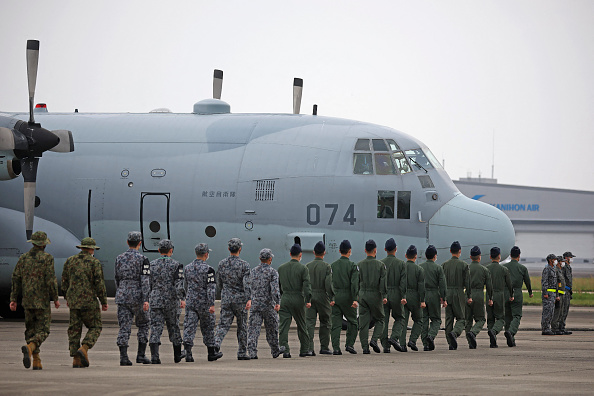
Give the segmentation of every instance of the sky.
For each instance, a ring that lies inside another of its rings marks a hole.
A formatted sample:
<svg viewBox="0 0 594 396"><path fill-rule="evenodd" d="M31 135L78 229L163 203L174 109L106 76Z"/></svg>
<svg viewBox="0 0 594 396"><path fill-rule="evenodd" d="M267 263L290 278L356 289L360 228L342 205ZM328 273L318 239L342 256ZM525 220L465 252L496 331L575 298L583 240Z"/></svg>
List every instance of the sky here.
<svg viewBox="0 0 594 396"><path fill-rule="evenodd" d="M215 68L225 70L222 97L235 113L292 113L292 78L304 78L301 113L311 113L313 104L318 104L318 114L369 122L394 128L421 139L442 162L451 178L491 176L492 164L498 183L594 191L594 168L591 149L594 145L594 0L558 0L342 1L276 0L225 1L58 1L0 0L0 60L0 111L29 111L25 55L26 39L40 39L40 57L35 102L46 102L50 112L144 112L163 107L182 113L190 113L195 102L212 96L212 75Z"/></svg>

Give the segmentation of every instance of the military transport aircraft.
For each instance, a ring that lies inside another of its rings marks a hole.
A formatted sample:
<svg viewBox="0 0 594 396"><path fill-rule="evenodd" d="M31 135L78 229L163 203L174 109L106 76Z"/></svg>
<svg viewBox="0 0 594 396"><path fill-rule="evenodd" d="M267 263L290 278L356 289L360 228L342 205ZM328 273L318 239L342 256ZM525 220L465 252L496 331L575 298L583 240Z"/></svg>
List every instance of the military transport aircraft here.
<svg viewBox="0 0 594 396"><path fill-rule="evenodd" d="M420 257L429 243L438 247L441 261L447 260L450 243L458 239L463 246L463 257L468 257L470 246L480 245L485 253L495 244L508 253L515 240L513 225L505 214L494 207L462 195L426 145L405 133L383 126L337 118L299 114L303 81L294 79L294 114L231 114L229 104L221 100L223 71L214 71L213 98L196 102L191 113L174 114L165 109L143 114L50 113L43 105L33 109L39 42L30 39L27 44L29 91L29 113L0 113L0 308L7 309L11 275L19 256L32 246L26 241L33 230L45 230L52 242L47 251L55 257L56 274L59 280L65 259L78 251L75 247L84 236L93 236L101 248L96 255L103 264L108 293L114 295L114 257L126 249L127 231L140 230L144 239L141 251L152 259L157 257L157 243L167 237L175 244L174 258L185 264L194 259L194 245L205 241L213 251L209 263L214 266L227 255L227 240L239 236L245 245L241 256L255 266L260 248L270 247L276 256L272 265L287 261L289 246L300 242L307 262L317 241L324 240L330 262L339 257L338 247L343 238L352 241L354 261L364 259L364 241L373 238L381 252L385 239L395 237L402 258L409 244L417 245Z"/></svg>

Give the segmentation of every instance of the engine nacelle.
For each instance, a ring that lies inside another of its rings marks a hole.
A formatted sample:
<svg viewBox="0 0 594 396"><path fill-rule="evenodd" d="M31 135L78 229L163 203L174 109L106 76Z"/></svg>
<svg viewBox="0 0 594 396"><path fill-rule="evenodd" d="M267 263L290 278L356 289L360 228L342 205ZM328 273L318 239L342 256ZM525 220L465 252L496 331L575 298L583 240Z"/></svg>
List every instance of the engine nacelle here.
<svg viewBox="0 0 594 396"><path fill-rule="evenodd" d="M19 159L15 159L12 155L8 156L0 152L0 181L4 181L13 179L19 176L21 172L21 167Z"/></svg>

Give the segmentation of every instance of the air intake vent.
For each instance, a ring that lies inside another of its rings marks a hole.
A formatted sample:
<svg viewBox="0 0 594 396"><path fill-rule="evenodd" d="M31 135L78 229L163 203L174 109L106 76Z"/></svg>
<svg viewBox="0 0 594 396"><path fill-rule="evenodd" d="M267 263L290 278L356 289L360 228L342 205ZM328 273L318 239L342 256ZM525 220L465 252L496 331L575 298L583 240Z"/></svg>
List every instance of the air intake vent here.
<svg viewBox="0 0 594 396"><path fill-rule="evenodd" d="M274 199L275 180L256 180L255 201L273 201Z"/></svg>

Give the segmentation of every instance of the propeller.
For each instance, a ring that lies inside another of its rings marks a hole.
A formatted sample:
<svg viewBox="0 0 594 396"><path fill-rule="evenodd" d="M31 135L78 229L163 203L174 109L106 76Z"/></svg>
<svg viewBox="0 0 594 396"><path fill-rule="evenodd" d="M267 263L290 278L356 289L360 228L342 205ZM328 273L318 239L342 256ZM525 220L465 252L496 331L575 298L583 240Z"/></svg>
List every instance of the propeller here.
<svg viewBox="0 0 594 396"><path fill-rule="evenodd" d="M303 85L303 80L300 78L294 78L293 89L293 114L299 114L300 112L301 101L302 97Z"/></svg>
<svg viewBox="0 0 594 396"><path fill-rule="evenodd" d="M223 76L223 71L221 70L216 69L214 70L213 83L213 98L216 99L221 99L222 88Z"/></svg>
<svg viewBox="0 0 594 396"><path fill-rule="evenodd" d="M27 240L31 238L33 229L37 173L39 166L39 160L44 152L51 151L62 153L74 151L74 144L71 131L59 130L52 131L42 128L40 124L35 122L34 115L34 103L39 57L39 40L28 40L26 53L29 97L29 122L6 117L0 115L0 151L13 151L15 156L20 160L21 170L24 181L24 205L26 234Z"/></svg>

